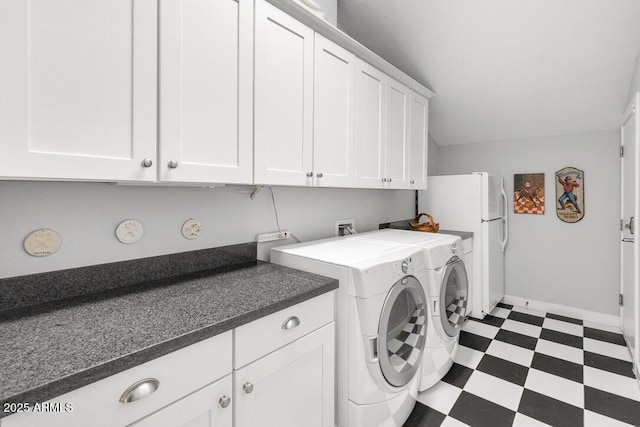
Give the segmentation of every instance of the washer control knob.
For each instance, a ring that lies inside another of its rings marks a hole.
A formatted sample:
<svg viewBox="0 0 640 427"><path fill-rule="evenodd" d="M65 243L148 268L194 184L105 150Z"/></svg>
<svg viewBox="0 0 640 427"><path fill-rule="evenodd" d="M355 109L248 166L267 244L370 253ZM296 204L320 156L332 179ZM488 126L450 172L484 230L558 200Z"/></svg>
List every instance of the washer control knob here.
<svg viewBox="0 0 640 427"><path fill-rule="evenodd" d="M409 264L406 260L402 262L401 266L402 272L406 274L408 271Z"/></svg>
<svg viewBox="0 0 640 427"><path fill-rule="evenodd" d="M454 255L457 251L457 244L455 243L451 245L451 251Z"/></svg>

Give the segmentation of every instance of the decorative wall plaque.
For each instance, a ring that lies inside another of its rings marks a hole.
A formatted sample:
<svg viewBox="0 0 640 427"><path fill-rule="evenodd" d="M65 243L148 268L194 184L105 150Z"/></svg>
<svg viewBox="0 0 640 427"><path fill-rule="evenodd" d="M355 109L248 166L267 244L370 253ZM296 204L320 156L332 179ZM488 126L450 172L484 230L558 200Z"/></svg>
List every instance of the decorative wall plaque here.
<svg viewBox="0 0 640 427"><path fill-rule="evenodd" d="M544 179L544 173L532 173L530 174L514 174L514 192L513 201L515 214L544 214L545 210Z"/></svg>
<svg viewBox="0 0 640 427"><path fill-rule="evenodd" d="M584 198L584 172L579 169L571 167L565 167L555 173L556 183L556 212L559 219L565 222L574 223L580 221L584 216L585 203Z"/></svg>
<svg viewBox="0 0 640 427"><path fill-rule="evenodd" d="M116 236L120 242L127 244L131 244L136 242L140 240L144 234L144 229L141 223L136 220L131 219L120 222L116 229Z"/></svg>
<svg viewBox="0 0 640 427"><path fill-rule="evenodd" d="M182 229L182 234L184 238L191 240L195 239L199 237L202 230L202 225L199 220L193 219L189 219L183 224Z"/></svg>
<svg viewBox="0 0 640 427"><path fill-rule="evenodd" d="M37 257L43 257L51 255L58 251L61 246L62 241L60 235L55 231L51 229L39 229L29 234L25 239L23 245L25 250L29 255Z"/></svg>

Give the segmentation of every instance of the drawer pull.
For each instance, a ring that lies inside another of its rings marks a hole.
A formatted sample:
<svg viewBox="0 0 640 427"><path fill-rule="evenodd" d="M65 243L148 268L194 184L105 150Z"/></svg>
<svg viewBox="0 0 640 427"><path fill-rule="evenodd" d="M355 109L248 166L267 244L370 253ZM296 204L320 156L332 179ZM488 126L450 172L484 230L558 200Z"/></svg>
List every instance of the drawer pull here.
<svg viewBox="0 0 640 427"><path fill-rule="evenodd" d="M285 321L282 325L282 329L286 330L295 328L296 327L300 325L300 319L296 316L292 316L285 320Z"/></svg>
<svg viewBox="0 0 640 427"><path fill-rule="evenodd" d="M219 398L219 405L223 408L227 408L231 403L231 398L225 395L224 395Z"/></svg>
<svg viewBox="0 0 640 427"><path fill-rule="evenodd" d="M121 396L119 400L122 403L128 403L136 401L146 397L150 395L156 391L159 387L159 380L152 378L148 378L139 381L127 388Z"/></svg>

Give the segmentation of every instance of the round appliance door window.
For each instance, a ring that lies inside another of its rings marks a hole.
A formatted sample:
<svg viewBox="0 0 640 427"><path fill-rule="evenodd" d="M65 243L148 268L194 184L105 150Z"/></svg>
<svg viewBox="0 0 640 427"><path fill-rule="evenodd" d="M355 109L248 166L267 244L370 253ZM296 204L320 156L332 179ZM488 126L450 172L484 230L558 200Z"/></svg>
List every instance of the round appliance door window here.
<svg viewBox="0 0 640 427"><path fill-rule="evenodd" d="M446 265L440 296L440 316L444 330L449 336L453 337L457 335L463 323L467 313L468 299L468 280L465 266L463 261L457 257L453 257Z"/></svg>
<svg viewBox="0 0 640 427"><path fill-rule="evenodd" d="M393 386L400 387L408 383L414 376L419 368L424 349L427 324L426 313L426 298L422 286L418 280L412 276L406 276L394 284L387 296L382 311L378 331L378 356L382 373L388 383Z"/></svg>

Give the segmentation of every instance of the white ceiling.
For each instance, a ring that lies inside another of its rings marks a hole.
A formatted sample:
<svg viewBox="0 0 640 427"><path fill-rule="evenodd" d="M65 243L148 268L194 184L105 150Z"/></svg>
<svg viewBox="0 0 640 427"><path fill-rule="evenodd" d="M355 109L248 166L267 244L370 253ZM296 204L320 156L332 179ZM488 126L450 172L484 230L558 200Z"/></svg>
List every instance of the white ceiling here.
<svg viewBox="0 0 640 427"><path fill-rule="evenodd" d="M338 24L341 29L436 93L431 102L429 133L439 145L494 141L573 134L616 129L620 126L640 45L640 0L338 0Z"/></svg>

